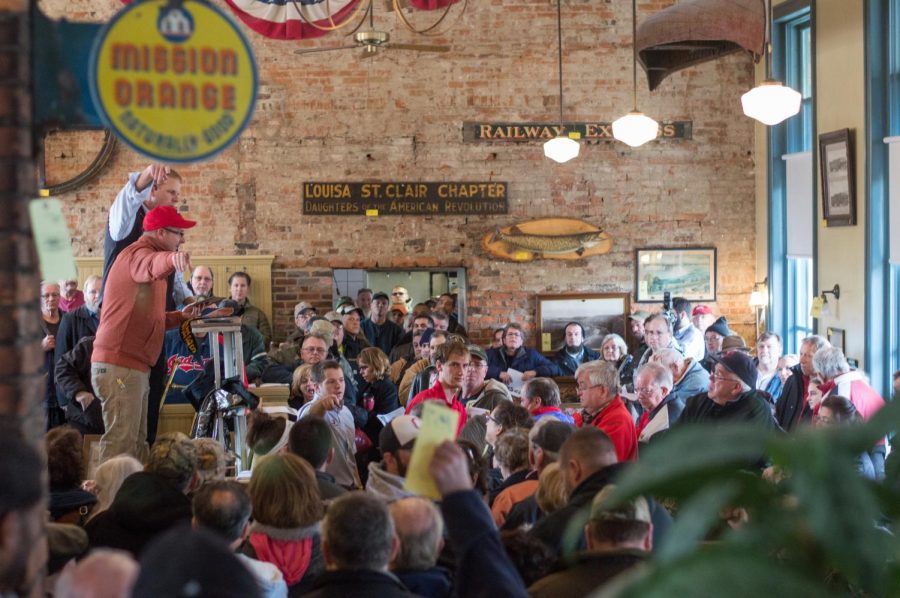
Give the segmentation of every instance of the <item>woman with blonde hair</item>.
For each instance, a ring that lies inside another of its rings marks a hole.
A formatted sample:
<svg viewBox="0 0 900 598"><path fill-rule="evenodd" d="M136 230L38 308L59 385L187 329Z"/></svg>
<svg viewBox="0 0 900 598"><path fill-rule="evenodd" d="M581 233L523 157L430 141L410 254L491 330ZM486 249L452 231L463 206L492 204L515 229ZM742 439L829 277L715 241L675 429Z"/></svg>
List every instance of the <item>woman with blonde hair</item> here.
<svg viewBox="0 0 900 598"><path fill-rule="evenodd" d="M290 595L301 594L309 590L314 579L325 570L320 545L319 524L324 515L324 506L320 497L313 469L305 460L291 453L267 455L258 462L253 470L248 490L250 495L254 521L249 530L249 536L240 551L251 558L274 564L281 572L289 588Z"/></svg>
<svg viewBox="0 0 900 598"><path fill-rule="evenodd" d="M288 400L288 405L294 409L299 409L305 404L313 400L315 391L315 384L311 381L310 371L312 368L312 364L303 364L294 369L290 386L290 396Z"/></svg>
<svg viewBox="0 0 900 598"><path fill-rule="evenodd" d="M358 378L358 404L354 406L348 406L353 414L356 426L362 429L373 443L377 444L381 430L383 426L376 415L389 413L401 407L399 401L397 388L391 380L389 375L390 365L387 355L380 349L376 347L367 347L361 351L357 359L359 371Z"/></svg>
<svg viewBox="0 0 900 598"><path fill-rule="evenodd" d="M109 508L124 480L132 474L143 471L143 464L129 454L122 454L108 460L97 467L93 480L86 481L85 486L97 495L97 502L90 514L90 519Z"/></svg>

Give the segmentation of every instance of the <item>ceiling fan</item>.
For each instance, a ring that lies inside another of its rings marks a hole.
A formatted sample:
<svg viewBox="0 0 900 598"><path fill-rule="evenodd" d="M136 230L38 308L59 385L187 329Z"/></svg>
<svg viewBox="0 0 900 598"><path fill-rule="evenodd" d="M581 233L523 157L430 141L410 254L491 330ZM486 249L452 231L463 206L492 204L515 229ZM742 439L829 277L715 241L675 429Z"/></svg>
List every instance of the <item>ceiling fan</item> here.
<svg viewBox="0 0 900 598"><path fill-rule="evenodd" d="M367 18L365 14L356 31L351 34L355 43L341 46L326 47L294 50L294 53L300 55L325 52L357 49L361 47L363 51L360 58L370 58L383 51L405 50L423 52L443 53L450 51L450 46L442 45L392 43L388 32L375 29L373 6L374 2L370 2L367 8L368 29L360 29Z"/></svg>

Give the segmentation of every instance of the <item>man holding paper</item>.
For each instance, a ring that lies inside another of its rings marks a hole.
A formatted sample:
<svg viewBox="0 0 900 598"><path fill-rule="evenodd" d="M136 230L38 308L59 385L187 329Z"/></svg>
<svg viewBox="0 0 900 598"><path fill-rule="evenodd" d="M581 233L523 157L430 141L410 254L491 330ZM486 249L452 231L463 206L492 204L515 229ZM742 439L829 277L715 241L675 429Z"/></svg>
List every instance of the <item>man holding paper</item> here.
<svg viewBox="0 0 900 598"><path fill-rule="evenodd" d="M434 363L438 373L438 379L432 387L417 394L409 403L406 408L406 414L410 414L416 406L423 402L432 400L441 401L445 406L458 412L460 415L457 427L457 436L462 429L466 421L466 411L459 398L466 371L470 363L470 353L466 345L458 342L450 342L445 345L443 353L445 357L444 361L438 360Z"/></svg>

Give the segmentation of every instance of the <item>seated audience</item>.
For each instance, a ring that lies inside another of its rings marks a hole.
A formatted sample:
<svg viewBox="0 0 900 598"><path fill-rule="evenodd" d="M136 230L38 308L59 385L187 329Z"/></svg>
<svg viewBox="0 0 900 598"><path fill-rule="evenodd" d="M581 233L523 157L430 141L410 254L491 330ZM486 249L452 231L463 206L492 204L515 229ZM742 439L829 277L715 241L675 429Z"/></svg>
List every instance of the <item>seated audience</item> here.
<svg viewBox="0 0 900 598"><path fill-rule="evenodd" d="M404 488L405 479L411 456L411 451L419 432L420 422L417 417L410 415L403 415L395 418L381 430L379 441L382 457L382 462L370 462L368 466L368 479L366 485L366 492L386 502L390 502L413 495Z"/></svg>
<svg viewBox="0 0 900 598"><path fill-rule="evenodd" d="M492 338L490 345L487 349L494 349L499 348L503 346L503 336L505 331L504 328L498 328L493 331Z"/></svg>
<svg viewBox="0 0 900 598"><path fill-rule="evenodd" d="M400 549L392 520L387 507L382 501L366 493L350 493L335 500L329 508L322 526L322 548L328 570L317 578L308 596L314 598L356 596L403 597L415 596L393 575L388 572L390 563Z"/></svg>
<svg viewBox="0 0 900 598"><path fill-rule="evenodd" d="M81 488L84 477L84 469L81 434L72 427L65 425L51 429L45 436L44 442L47 458L47 467L49 474L49 503L50 519L55 522L82 525L87 521L90 512L97 501L96 495Z"/></svg>
<svg viewBox="0 0 900 598"><path fill-rule="evenodd" d="M535 523L539 518L554 512L566 505L568 500L568 492L566 488L560 467L558 462L554 461L546 466L540 474L538 482L538 487L534 495L534 497L540 516L535 519Z"/></svg>
<svg viewBox="0 0 900 598"><path fill-rule="evenodd" d="M101 405L94 393L90 375L94 336L87 336L80 339L71 350L60 355L57 360L55 370L57 394L65 404L67 422L82 434L102 434L105 428L103 423Z"/></svg>
<svg viewBox="0 0 900 598"><path fill-rule="evenodd" d="M309 464L298 456L289 453L268 455L262 458L253 471L248 489L252 505L253 521L248 531L248 537L240 549L241 553L251 558L273 564L279 569L291 593L306 591L324 568L320 544L319 523L324 513L324 506L318 492L313 471Z"/></svg>
<svg viewBox="0 0 900 598"><path fill-rule="evenodd" d="M503 346L487 351L488 363L488 378L496 379L508 384L513 380L507 370L512 369L522 372L524 381L537 376L551 377L559 374L559 370L556 365L549 361L534 349L524 346L526 336L523 327L516 323L510 323L504 328L503 341Z"/></svg>
<svg viewBox="0 0 900 598"><path fill-rule="evenodd" d="M656 353L663 349L673 349L683 354L684 352L681 346L673 335L673 324L664 314L655 314L650 316L645 320L644 327L644 340L648 347L641 357L636 366L639 367L650 360Z"/></svg>
<svg viewBox="0 0 900 598"><path fill-rule="evenodd" d="M383 426L377 416L389 413L400 408L397 388L389 378L388 373L390 365L384 352L376 347L370 347L362 350L358 358L359 381L358 390L359 403L357 409L353 409L356 426L364 431L373 442L377 443L379 434Z"/></svg>
<svg viewBox="0 0 900 598"><path fill-rule="evenodd" d="M163 534L150 545L140 559L140 572L131 595L132 598L188 597L207 598L262 598L263 594L257 580L247 569L219 536L206 531L181 527Z"/></svg>
<svg viewBox="0 0 900 598"><path fill-rule="evenodd" d="M306 302L299 302L294 307L294 328L288 336L286 340L279 345L278 349L269 353L270 358L274 361L286 365L290 365L296 360L301 348L303 340L313 319L317 314L316 308Z"/></svg>
<svg viewBox="0 0 900 598"><path fill-rule="evenodd" d="M212 533L225 541L232 553L239 549L249 533L251 506L250 496L241 484L231 481L215 481L201 486L195 494L192 501L192 527ZM253 575L265 598L286 598L288 594L287 586L280 570L274 564L250 558L244 554L237 554L238 559Z"/></svg>
<svg viewBox="0 0 900 598"><path fill-rule="evenodd" d="M326 503L344 494L348 491L337 484L334 476L326 471L328 464L332 462L335 454L333 434L329 425L324 419L314 416L308 416L294 423L290 431L288 448L290 452L306 460L314 470L320 496Z"/></svg>
<svg viewBox="0 0 900 598"><path fill-rule="evenodd" d="M540 482L546 469L557 462L561 446L574 430L573 426L551 419L545 419L536 423L528 435L528 457L530 469L533 474L524 481L499 493L492 507L492 514L498 512L504 515L502 524L497 524L504 529L529 528L548 511L541 508L539 502ZM539 480L537 484L532 483L535 479Z"/></svg>
<svg viewBox="0 0 900 598"><path fill-rule="evenodd" d="M442 346L442 354L434 361L438 376L437 380L432 387L417 394L405 408L408 415L419 403L434 400L459 413L459 418L457 428L457 435L462 430L466 422L466 411L459 399L466 370L470 361L469 349L462 343L453 341Z"/></svg>
<svg viewBox="0 0 900 598"><path fill-rule="evenodd" d="M511 400L511 396L506 385L496 380L486 379L488 365L486 352L481 346L471 344L467 345L470 355L470 362L463 379L461 393L461 401L466 408L467 421L459 437L470 440L479 446L479 454L484 452L484 437L487 419L485 415L502 402Z"/></svg>
<svg viewBox="0 0 900 598"><path fill-rule="evenodd" d="M558 369L558 375L567 376L573 376L578 367L583 363L600 359L600 353L584 345L584 327L579 322L569 322L564 329L564 345L554 356L553 360Z"/></svg>
<svg viewBox="0 0 900 598"><path fill-rule="evenodd" d="M722 316L717 319L705 330L704 335L706 350L706 355L702 360L701 364L708 372L712 372L715 364L714 357L723 351L722 346L725 338L734 334L728 327L727 317Z"/></svg>
<svg viewBox="0 0 900 598"><path fill-rule="evenodd" d="M537 488L536 474L529 477L530 471L528 456L528 432L520 428L515 428L502 435L497 441L494 453L494 462L500 473L501 483L495 487L489 495L489 505L492 509L492 516L498 528L502 526L511 504L528 496ZM497 497L505 491L508 495L507 500L495 509ZM516 493L510 496L511 491Z"/></svg>
<svg viewBox="0 0 900 598"><path fill-rule="evenodd" d="M211 438L196 438L193 440L197 452L199 485L215 481L223 481L226 475L226 471L228 464L224 448L218 440Z"/></svg>
<svg viewBox="0 0 900 598"><path fill-rule="evenodd" d="M452 579L449 571L442 567L437 566L438 557L444 545L444 529L443 520L439 510L432 501L417 497L408 497L389 503L389 510L399 544L399 548L390 561L390 571L413 593L430 598L449 598L452 594Z"/></svg>
<svg viewBox="0 0 900 598"><path fill-rule="evenodd" d="M576 427L596 427L607 435L615 447L619 461L637 460L638 446L634 423L631 415L619 395L618 375L614 365L604 361L583 363L576 372L577 393L583 410L574 415Z"/></svg>
<svg viewBox="0 0 900 598"><path fill-rule="evenodd" d="M539 377L527 381L523 387L520 403L531 415L536 422L546 418L551 418L569 424L574 424L574 418L560 409L560 393L558 385L550 378Z"/></svg>
<svg viewBox="0 0 900 598"><path fill-rule="evenodd" d="M718 357L711 377L708 393L701 393L689 398L679 420L679 424L707 423L719 423L729 421L742 421L751 422L766 428L777 428L768 399L756 388L757 370L752 358L745 353L738 351L731 351Z"/></svg>
<svg viewBox="0 0 900 598"><path fill-rule="evenodd" d="M805 338L801 343L799 355L799 364L791 368L792 374L784 383L780 399L776 407L776 419L780 427L786 431L791 431L799 425L812 423L813 408L808 401L810 387L810 378L815 372L813 364L813 358L817 351L826 347L830 347L830 343L822 336L813 335Z"/></svg>
<svg viewBox="0 0 900 598"><path fill-rule="evenodd" d="M679 418L684 408L684 403L670 394L670 390L672 386L672 375L670 369L659 363L652 362L640 367L635 378L635 393L642 408L643 412L638 421L636 430L639 442L649 443L651 439L665 433Z"/></svg>
<svg viewBox="0 0 900 598"><path fill-rule="evenodd" d="M622 337L616 333L606 334L601 343L601 354L603 360L613 364L616 368L619 375L619 382L622 387L631 384L634 370L633 359L628 353L627 345Z"/></svg>
<svg viewBox="0 0 900 598"><path fill-rule="evenodd" d="M124 481L109 508L92 519L85 526L92 547L104 546L125 550L134 555L140 555L147 544L157 536L175 526L189 522L191 515L191 506L188 497L195 487L198 479L196 447L186 435L177 432L162 435L157 438L150 452L145 471L133 474Z"/></svg>
<svg viewBox="0 0 900 598"><path fill-rule="evenodd" d="M124 481L132 474L143 470L143 465L131 455L124 454L112 458L99 465L94 474L93 482L90 487L97 497L97 501L89 515L89 520L107 510L111 505Z"/></svg>
<svg viewBox="0 0 900 598"><path fill-rule="evenodd" d="M298 420L311 415L323 418L331 427L334 440L335 457L327 466L325 471L333 476L338 484L345 488L352 489L362 487L354 456L356 451L354 418L344 403L344 391L346 387L343 370L337 361L327 360L315 365L311 371L311 378L315 386L315 400L303 406L298 414Z"/></svg>
<svg viewBox="0 0 900 598"><path fill-rule="evenodd" d="M783 383L781 378L778 374L778 363L782 355L782 344L781 337L773 332L766 332L759 336L756 345L758 378L757 383L757 389L767 392L772 398L773 402L777 403L780 398Z"/></svg>
<svg viewBox="0 0 900 598"><path fill-rule="evenodd" d="M139 573L139 565L127 552L109 549L96 549L76 564L74 560L64 568L57 581L53 594L54 598L118 598L130 595Z"/></svg>
<svg viewBox="0 0 900 598"><path fill-rule="evenodd" d="M862 418L853 403L845 397L835 394L831 394L822 400L815 419L815 428L825 428L852 425L862 422ZM876 480L876 471L872 456L872 450L858 454L856 463L857 473L864 478L871 480ZM885 459L882 454L881 460Z"/></svg>
<svg viewBox="0 0 900 598"><path fill-rule="evenodd" d="M310 373L312 368L312 364L305 363L296 367L293 371L288 402L288 406L298 410L305 404L311 402L314 398L315 386L311 379Z"/></svg>
<svg viewBox="0 0 900 598"><path fill-rule="evenodd" d="M489 459L489 466L493 467L491 463L497 442L502 435L509 431L519 428L530 428L535 424L530 414L526 409L511 402L501 402L487 417L484 442ZM492 492L500 482L499 470L492 469L489 486Z"/></svg>
<svg viewBox="0 0 900 598"><path fill-rule="evenodd" d="M265 313L257 307L250 304L249 297L251 282L251 277L246 272L234 272L228 279L230 291L230 299L238 303L242 309L240 314L242 325L258 330L263 338L264 353L272 338L272 328Z"/></svg>
<svg viewBox="0 0 900 598"><path fill-rule="evenodd" d="M251 470L266 455L283 452L287 446L291 429L294 423L283 417L274 416L270 415L262 409L257 409L250 412L248 419L246 439L246 444L252 452Z"/></svg>
<svg viewBox="0 0 900 598"><path fill-rule="evenodd" d="M533 597L586 596L601 589L610 580L621 573L644 562L648 558L653 542L652 536L653 526L647 501L641 496L614 507L607 506L608 499L616 486L610 484L603 488L591 501L590 518L584 528L585 543L587 550L579 553L574 561L567 564L564 570L551 574L529 587L529 594Z"/></svg>
<svg viewBox="0 0 900 598"><path fill-rule="evenodd" d="M679 401L683 404L689 397L708 391L710 380L710 374L700 363L684 356L679 352L668 349L663 349L655 356L654 361L668 368L671 372L673 384L669 394L673 400Z"/></svg>

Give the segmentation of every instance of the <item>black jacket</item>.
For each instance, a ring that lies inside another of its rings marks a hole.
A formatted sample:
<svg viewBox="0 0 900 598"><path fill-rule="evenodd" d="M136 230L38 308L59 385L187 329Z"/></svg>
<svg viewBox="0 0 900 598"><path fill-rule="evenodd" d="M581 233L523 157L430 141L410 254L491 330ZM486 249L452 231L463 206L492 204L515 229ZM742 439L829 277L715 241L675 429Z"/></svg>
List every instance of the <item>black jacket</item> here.
<svg viewBox="0 0 900 598"><path fill-rule="evenodd" d="M792 431L800 422L809 423L812 418L812 411L804 397L805 383L800 364L791 367L792 374L784 384L781 397L776 406L775 414L776 420L781 428L786 431Z"/></svg>
<svg viewBox="0 0 900 598"><path fill-rule="evenodd" d="M723 405L719 405L709 398L707 393L701 393L689 398L677 424L706 423L715 423L737 421L746 421L756 423L767 428L775 429L777 425L773 416L771 405L762 392L754 389L739 395L737 399Z"/></svg>
<svg viewBox="0 0 900 598"><path fill-rule="evenodd" d="M105 430L102 418L102 412L100 400L96 399L90 403L85 411L74 397L80 392L93 392L90 376L91 360L94 336L86 336L77 342L72 350L60 356L56 363L55 371L56 387L58 394L65 398L65 409L68 422L79 430L83 434L102 434Z"/></svg>
<svg viewBox="0 0 900 598"><path fill-rule="evenodd" d="M110 547L128 551L139 557L145 546L159 534L179 524L190 523L192 515L191 502L183 492L163 477L151 472L137 472L125 479L109 509L100 513L86 524L85 529L89 536L91 547Z"/></svg>
<svg viewBox="0 0 900 598"><path fill-rule="evenodd" d="M392 574L366 569L359 570L347 570L327 571L318 577L315 581L310 592L304 595L310 598L381 598L410 597L417 596L411 592Z"/></svg>
<svg viewBox="0 0 900 598"><path fill-rule="evenodd" d="M411 592L429 598L449 598L452 594L452 579L449 571L442 567L435 566L424 570L399 570L393 572Z"/></svg>
<svg viewBox="0 0 900 598"><path fill-rule="evenodd" d="M79 340L87 336L95 336L99 323L99 316L93 316L86 306L82 305L70 312L63 314L56 339L55 357L57 360L64 354L72 350Z"/></svg>
<svg viewBox="0 0 900 598"><path fill-rule="evenodd" d="M600 359L600 354L589 347L584 346L581 360L577 361L572 355L567 352L565 347L561 348L554 356L553 361L557 366L559 370L559 375L566 376L574 376L575 372L579 366L583 363Z"/></svg>
<svg viewBox="0 0 900 598"><path fill-rule="evenodd" d="M357 399L354 405L347 405L353 415L356 425L364 430L377 445L380 432L383 427L376 415L389 413L401 407L398 397L398 389L387 376L370 384L359 376L357 380L358 384ZM366 408L366 398L371 398L373 405L371 411Z"/></svg>
<svg viewBox="0 0 900 598"><path fill-rule="evenodd" d="M645 561L649 553L636 550L620 550L607 552L583 552L578 555L575 562L563 570L551 574L535 582L529 589L529 595L533 598L573 596L586 596L619 574Z"/></svg>

